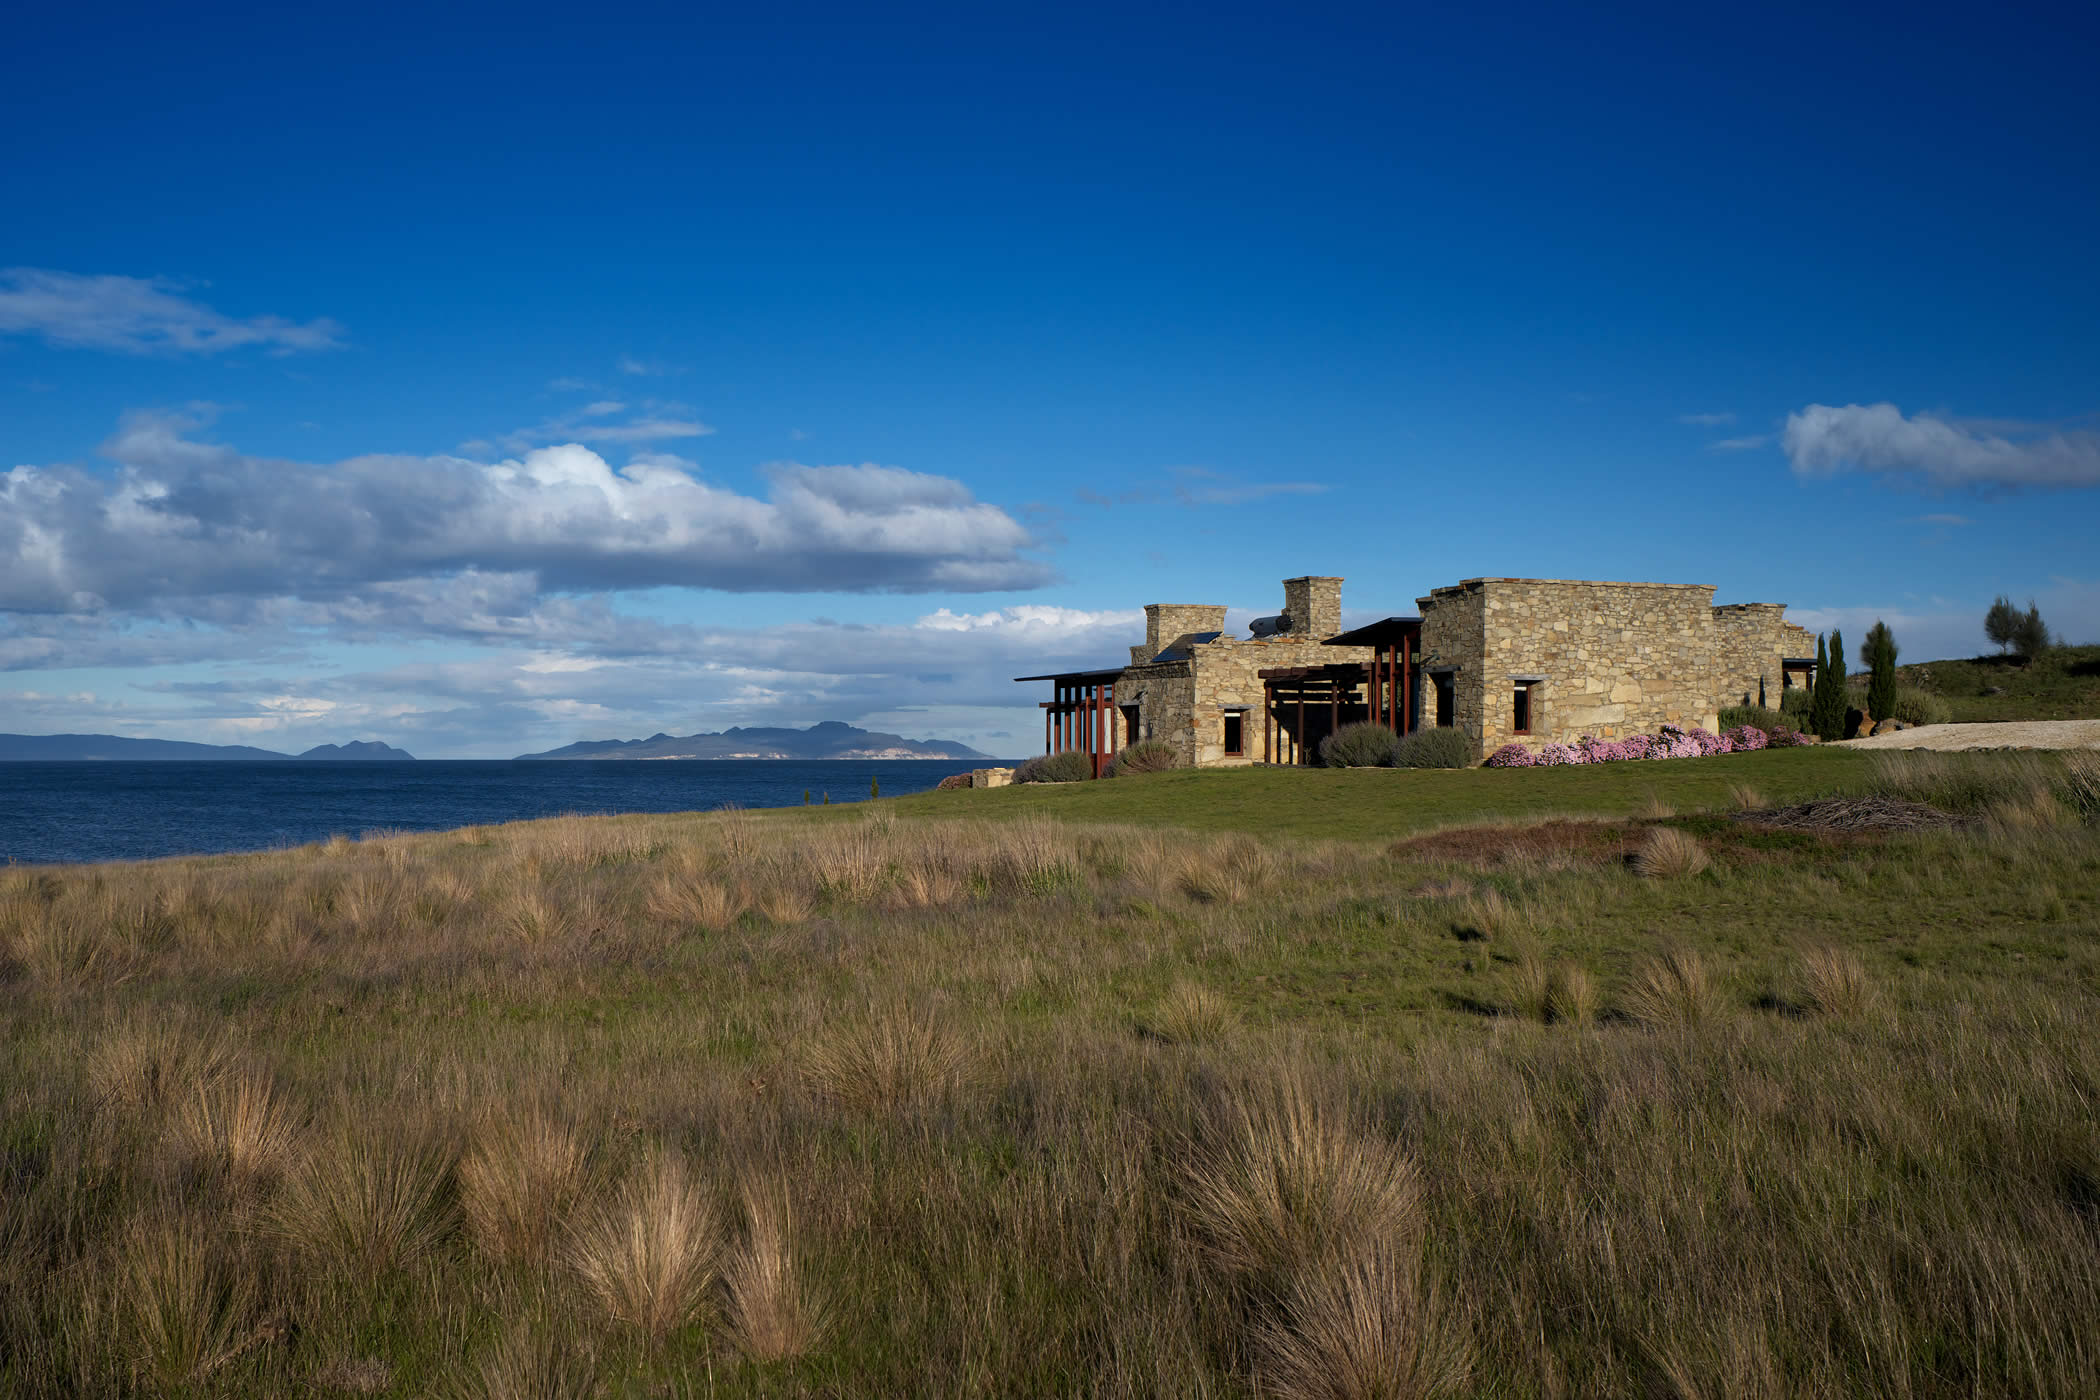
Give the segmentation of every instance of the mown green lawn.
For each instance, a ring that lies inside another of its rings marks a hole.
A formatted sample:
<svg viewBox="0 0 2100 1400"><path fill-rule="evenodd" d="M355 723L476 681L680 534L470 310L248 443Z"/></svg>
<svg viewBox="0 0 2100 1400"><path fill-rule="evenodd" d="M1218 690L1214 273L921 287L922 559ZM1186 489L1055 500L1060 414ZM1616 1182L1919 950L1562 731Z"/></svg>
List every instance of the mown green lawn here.
<svg viewBox="0 0 2100 1400"><path fill-rule="evenodd" d="M1851 788L1865 779L1872 755L1834 746L1713 757L1558 768L1434 770L1252 768L1184 770L1087 783L928 793L893 800L899 814L979 818L1044 815L1071 822L1099 822L1322 839L1382 839L1454 825L1530 821L1556 815L1620 817L1658 805L1680 812L1738 805L1730 789L1750 787L1770 805L1783 805Z"/></svg>

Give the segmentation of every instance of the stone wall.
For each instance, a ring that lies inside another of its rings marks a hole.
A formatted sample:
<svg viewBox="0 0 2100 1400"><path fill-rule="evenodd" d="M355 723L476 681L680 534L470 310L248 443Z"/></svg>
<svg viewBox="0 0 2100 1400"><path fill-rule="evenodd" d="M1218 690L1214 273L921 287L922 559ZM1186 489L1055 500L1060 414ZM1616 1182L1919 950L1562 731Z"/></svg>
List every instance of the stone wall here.
<svg viewBox="0 0 2100 1400"><path fill-rule="evenodd" d="M1179 763L1188 766L1223 766L1262 761L1268 720L1263 707L1265 689L1260 670L1370 661L1372 653L1367 647L1332 647L1304 638L1245 639L1227 637L1192 647L1190 661L1129 667L1118 679L1113 692L1117 706L1140 705L1140 737L1161 740L1173 746ZM1243 753L1228 757L1224 745L1224 716L1235 709L1243 713Z"/></svg>
<svg viewBox="0 0 2100 1400"><path fill-rule="evenodd" d="M1711 605L1713 586L1487 578L1466 581L1417 600L1424 618L1422 646L1425 696L1433 703L1433 674L1454 667L1455 721L1482 755L1514 739L1534 746L1592 735L1605 739L1656 730L1665 723L1717 727L1719 707L1764 693L1776 704L1782 655L1793 655L1805 631L1784 621L1782 604ZM1514 691L1524 681L1532 682L1530 733L1514 733Z"/></svg>
<svg viewBox="0 0 2100 1400"><path fill-rule="evenodd" d="M1147 620L1146 641L1142 647L1132 646L1130 651L1132 665L1144 665L1187 635L1222 632L1227 609L1224 605L1164 604L1148 604L1144 608Z"/></svg>

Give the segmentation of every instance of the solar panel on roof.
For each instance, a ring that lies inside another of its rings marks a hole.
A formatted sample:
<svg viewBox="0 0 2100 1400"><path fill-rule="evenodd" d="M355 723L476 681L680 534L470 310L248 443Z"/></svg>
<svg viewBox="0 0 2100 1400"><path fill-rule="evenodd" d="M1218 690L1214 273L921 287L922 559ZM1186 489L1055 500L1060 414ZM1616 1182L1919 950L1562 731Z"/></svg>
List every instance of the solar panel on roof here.
<svg viewBox="0 0 2100 1400"><path fill-rule="evenodd" d="M1189 659L1189 651L1178 646L1164 650L1152 659L1155 664ZM1223 635L1222 631L1208 633L1192 634L1185 640L1191 646L1213 642Z"/></svg>

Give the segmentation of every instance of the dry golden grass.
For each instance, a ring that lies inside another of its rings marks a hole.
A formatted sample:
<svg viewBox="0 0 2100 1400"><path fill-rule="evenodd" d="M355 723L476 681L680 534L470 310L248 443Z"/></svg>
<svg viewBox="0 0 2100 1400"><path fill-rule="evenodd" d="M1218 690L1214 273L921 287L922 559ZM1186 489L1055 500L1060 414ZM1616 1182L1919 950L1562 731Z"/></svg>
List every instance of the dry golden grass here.
<svg viewBox="0 0 2100 1400"><path fill-rule="evenodd" d="M451 1163L441 1148L388 1132L382 1123L349 1127L311 1151L285 1177L268 1209L272 1231L317 1267L337 1277L369 1283L421 1259L439 1246L453 1225L453 1202L448 1188Z"/></svg>
<svg viewBox="0 0 2100 1400"><path fill-rule="evenodd" d="M379 839L251 856L0 876L0 1392L34 1396L174 1393L1061 1395L1685 1394L2085 1396L2100 1345L2092 1234L2100 1164L2090 1125L2100 836L2081 824L1820 839L1702 826L1715 861L1697 881L1635 880L1593 859L1458 862L1371 844L1255 843L1153 830L882 816L824 812L685 816ZM663 886L805 900L787 923L749 913L702 939ZM274 1179L229 1168L284 1105L315 1114ZM2005 787L1985 765L1924 773L1976 813L2054 777L2045 765ZM1186 865L1233 870L1245 895L1198 905L1175 889ZM25 928L76 940L35 967L17 951ZM526 891L560 934L521 938L511 919ZM1834 992L1818 994L1800 948L1830 950ZM1596 1017L1599 982L1624 1015Z"/></svg>
<svg viewBox="0 0 2100 1400"><path fill-rule="evenodd" d="M806 1267L797 1253L792 1209L786 1185L778 1181L747 1185L744 1194L746 1228L744 1238L726 1266L728 1319L739 1346L754 1361L771 1362L801 1357L819 1344L824 1330L824 1313L812 1295Z"/></svg>
<svg viewBox="0 0 2100 1400"><path fill-rule="evenodd" d="M1745 783L1738 782L1731 784L1728 790L1728 804L1738 811L1759 811L1765 809L1768 804L1765 795L1755 787Z"/></svg>
<svg viewBox="0 0 2100 1400"><path fill-rule="evenodd" d="M659 1152L634 1171L611 1198L586 1211L570 1235L565 1256L587 1292L608 1317L635 1328L656 1342L703 1313L716 1278L722 1247L722 1221L713 1199L695 1184L681 1160Z"/></svg>
<svg viewBox="0 0 2100 1400"><path fill-rule="evenodd" d="M1578 1026L1588 1026L1595 1022L1601 1000L1599 990L1592 976L1580 965L1564 962L1555 965L1549 976L1546 990L1549 1019L1555 1022Z"/></svg>
<svg viewBox="0 0 2100 1400"><path fill-rule="evenodd" d="M264 1075L250 1071L234 1071L196 1081L170 1102L169 1138L188 1160L215 1165L246 1181L266 1182L277 1177L295 1156L301 1136L300 1116Z"/></svg>
<svg viewBox="0 0 2100 1400"><path fill-rule="evenodd" d="M1238 1024L1238 1016L1230 1001L1220 994L1198 983L1183 981L1177 983L1162 996L1151 1017L1151 1030L1168 1043L1188 1045L1212 1044L1228 1035Z"/></svg>
<svg viewBox="0 0 2100 1400"><path fill-rule="evenodd" d="M1696 874L1706 869L1709 863L1708 854L1698 838L1680 829L1669 827L1658 827L1649 831L1633 858L1633 869L1642 876L1653 879L1676 878Z"/></svg>
<svg viewBox="0 0 2100 1400"><path fill-rule="evenodd" d="M459 1196L467 1226L480 1248L496 1261L538 1261L547 1257L555 1245L561 1222L586 1185L588 1154L584 1143L570 1128L540 1109L486 1118L458 1167Z"/></svg>
<svg viewBox="0 0 2100 1400"><path fill-rule="evenodd" d="M1653 1030L1676 1030L1694 1027L1716 1019L1721 1013L1723 1001L1704 960L1697 953L1682 947L1670 947L1640 966L1625 991L1621 1007L1631 1019Z"/></svg>
<svg viewBox="0 0 2100 1400"><path fill-rule="evenodd" d="M967 1044L934 1017L899 1007L866 1011L829 1026L805 1053L803 1067L806 1078L819 1094L843 1107L861 1114L918 1113L948 1100L973 1082L979 1068Z"/></svg>
<svg viewBox="0 0 2100 1400"><path fill-rule="evenodd" d="M1305 1271L1377 1242L1402 1252L1419 1250L1422 1226L1420 1179L1410 1157L1344 1106L1334 1103L1301 1074L1287 1073L1221 1106L1190 1155L1180 1192L1184 1210L1209 1262L1222 1276L1270 1303L1284 1296Z"/></svg>
<svg viewBox="0 0 2100 1400"><path fill-rule="evenodd" d="M710 880L697 880L675 873L660 879L651 892L648 908L650 913L666 923L691 926L713 931L728 927L743 911L743 901L738 895L720 883Z"/></svg>
<svg viewBox="0 0 2100 1400"><path fill-rule="evenodd" d="M1426 1400L1465 1393L1473 1369L1463 1338L1428 1306L1422 1286L1418 1250L1377 1243L1346 1251L1297 1272L1280 1310L1257 1323L1256 1345L1261 1355L1265 1391L1284 1400Z"/></svg>
<svg viewBox="0 0 2100 1400"><path fill-rule="evenodd" d="M781 884L767 887L756 897L755 903L760 913L771 923L782 926L791 926L807 922L816 912L816 899L807 891L795 885Z"/></svg>
<svg viewBox="0 0 2100 1400"><path fill-rule="evenodd" d="M1828 947L1816 947L1805 951L1801 958L1801 973L1806 1002L1810 1008L1828 1016L1857 1017L1873 1005L1875 989L1862 960L1850 951Z"/></svg>
<svg viewBox="0 0 2100 1400"><path fill-rule="evenodd" d="M179 1217L135 1221L123 1235L119 1258L120 1314L125 1322L125 1348L136 1371L159 1393L179 1393L203 1382L236 1358L254 1338L256 1297L251 1279L231 1261L197 1222Z"/></svg>

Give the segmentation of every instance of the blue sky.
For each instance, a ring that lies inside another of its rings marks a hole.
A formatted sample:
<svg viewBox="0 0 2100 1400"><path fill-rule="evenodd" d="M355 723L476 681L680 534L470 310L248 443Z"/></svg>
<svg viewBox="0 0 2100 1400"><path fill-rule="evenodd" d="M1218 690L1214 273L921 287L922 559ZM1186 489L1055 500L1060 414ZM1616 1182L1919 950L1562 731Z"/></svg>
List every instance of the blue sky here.
<svg viewBox="0 0 2100 1400"><path fill-rule="evenodd" d="M2084 10L1436 11L829 9L534 10L43 10L13 21L0 131L0 730L109 732L285 747L379 737L427 756L497 757L576 740L831 718L1026 752L1041 697L1009 676L1119 657L1152 600L1274 611L1284 575L1340 573L1351 619L1408 611L1428 588L1483 574L1713 582L1720 601L1784 601L1812 627L1891 621L1909 659L1975 653L1991 597L2033 598L2071 640L2100 640L2100 279L2093 275L2100 21Z"/></svg>

